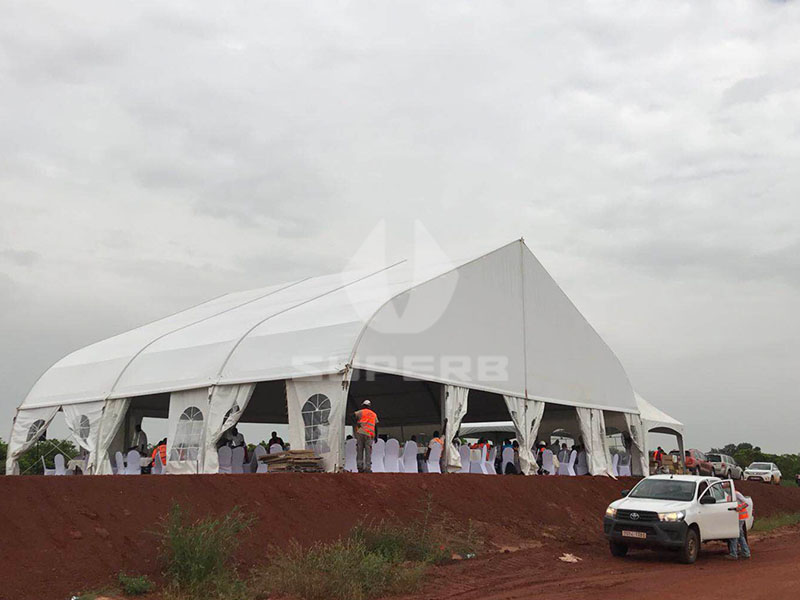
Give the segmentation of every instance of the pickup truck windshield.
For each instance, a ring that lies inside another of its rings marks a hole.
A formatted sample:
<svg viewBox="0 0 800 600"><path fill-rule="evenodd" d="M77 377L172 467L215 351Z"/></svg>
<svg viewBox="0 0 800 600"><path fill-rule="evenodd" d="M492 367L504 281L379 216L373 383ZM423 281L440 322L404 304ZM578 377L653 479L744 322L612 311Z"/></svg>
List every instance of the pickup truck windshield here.
<svg viewBox="0 0 800 600"><path fill-rule="evenodd" d="M691 481L681 481L665 479L645 479L638 484L630 494L629 497L634 498L642 498L663 500L684 501L691 501L694 497L696 483Z"/></svg>

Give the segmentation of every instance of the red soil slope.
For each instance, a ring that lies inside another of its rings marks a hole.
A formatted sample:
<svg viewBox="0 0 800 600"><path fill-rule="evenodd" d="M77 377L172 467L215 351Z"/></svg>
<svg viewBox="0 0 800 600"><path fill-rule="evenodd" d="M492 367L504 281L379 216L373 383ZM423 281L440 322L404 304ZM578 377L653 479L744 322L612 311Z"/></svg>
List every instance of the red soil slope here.
<svg viewBox="0 0 800 600"><path fill-rule="evenodd" d="M221 514L238 505L258 516L253 532L245 537L240 558L246 567L264 561L271 544L283 545L293 538L303 543L336 538L363 519L415 519L424 501L429 497L435 510L457 520L473 519L494 546L523 547L545 543L560 547L593 547L602 541L599 523L606 505L634 482L600 478L528 477L467 475L331 474L280 474L272 475L236 475L106 477L0 477L0 600L38 600L59 599L104 585L120 571L159 575L155 537L151 534L173 501L190 509L193 515ZM800 511L800 489L741 484L744 492L754 497L757 516Z"/></svg>

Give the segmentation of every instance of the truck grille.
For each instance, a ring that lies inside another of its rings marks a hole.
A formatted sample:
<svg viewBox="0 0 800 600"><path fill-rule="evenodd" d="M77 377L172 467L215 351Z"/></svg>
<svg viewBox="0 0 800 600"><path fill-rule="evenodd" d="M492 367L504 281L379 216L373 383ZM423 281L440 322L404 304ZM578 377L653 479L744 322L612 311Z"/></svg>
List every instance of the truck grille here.
<svg viewBox="0 0 800 600"><path fill-rule="evenodd" d="M641 511L622 509L617 510L617 518L620 519L638 522L653 522L659 520L657 512L645 511ZM636 514L638 518L632 518L632 514Z"/></svg>

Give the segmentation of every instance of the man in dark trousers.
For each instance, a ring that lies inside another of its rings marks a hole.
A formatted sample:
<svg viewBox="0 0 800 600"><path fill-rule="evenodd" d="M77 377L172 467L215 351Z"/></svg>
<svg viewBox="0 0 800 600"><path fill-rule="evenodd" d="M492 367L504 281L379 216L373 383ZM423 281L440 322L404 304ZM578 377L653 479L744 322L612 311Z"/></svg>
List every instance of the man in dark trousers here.
<svg viewBox="0 0 800 600"><path fill-rule="evenodd" d="M356 445L356 458L358 471L362 473L367 473L371 472L371 463L372 443L376 439L378 419L377 414L371 410L371 403L369 399L362 402L362 408L354 412L356 425L355 429Z"/></svg>

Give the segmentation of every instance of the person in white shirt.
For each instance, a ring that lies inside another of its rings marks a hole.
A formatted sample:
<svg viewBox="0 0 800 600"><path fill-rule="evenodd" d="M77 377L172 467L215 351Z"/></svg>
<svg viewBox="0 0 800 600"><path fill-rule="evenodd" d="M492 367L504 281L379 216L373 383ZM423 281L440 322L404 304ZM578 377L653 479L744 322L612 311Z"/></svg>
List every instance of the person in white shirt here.
<svg viewBox="0 0 800 600"><path fill-rule="evenodd" d="M132 445L128 450L136 450L140 455L145 456L147 452L148 440L146 435L144 431L142 430L141 425L136 425L134 435L132 441Z"/></svg>
<svg viewBox="0 0 800 600"><path fill-rule="evenodd" d="M227 445L233 449L240 446L245 446L245 441L243 436L236 427L232 427L227 434Z"/></svg>

